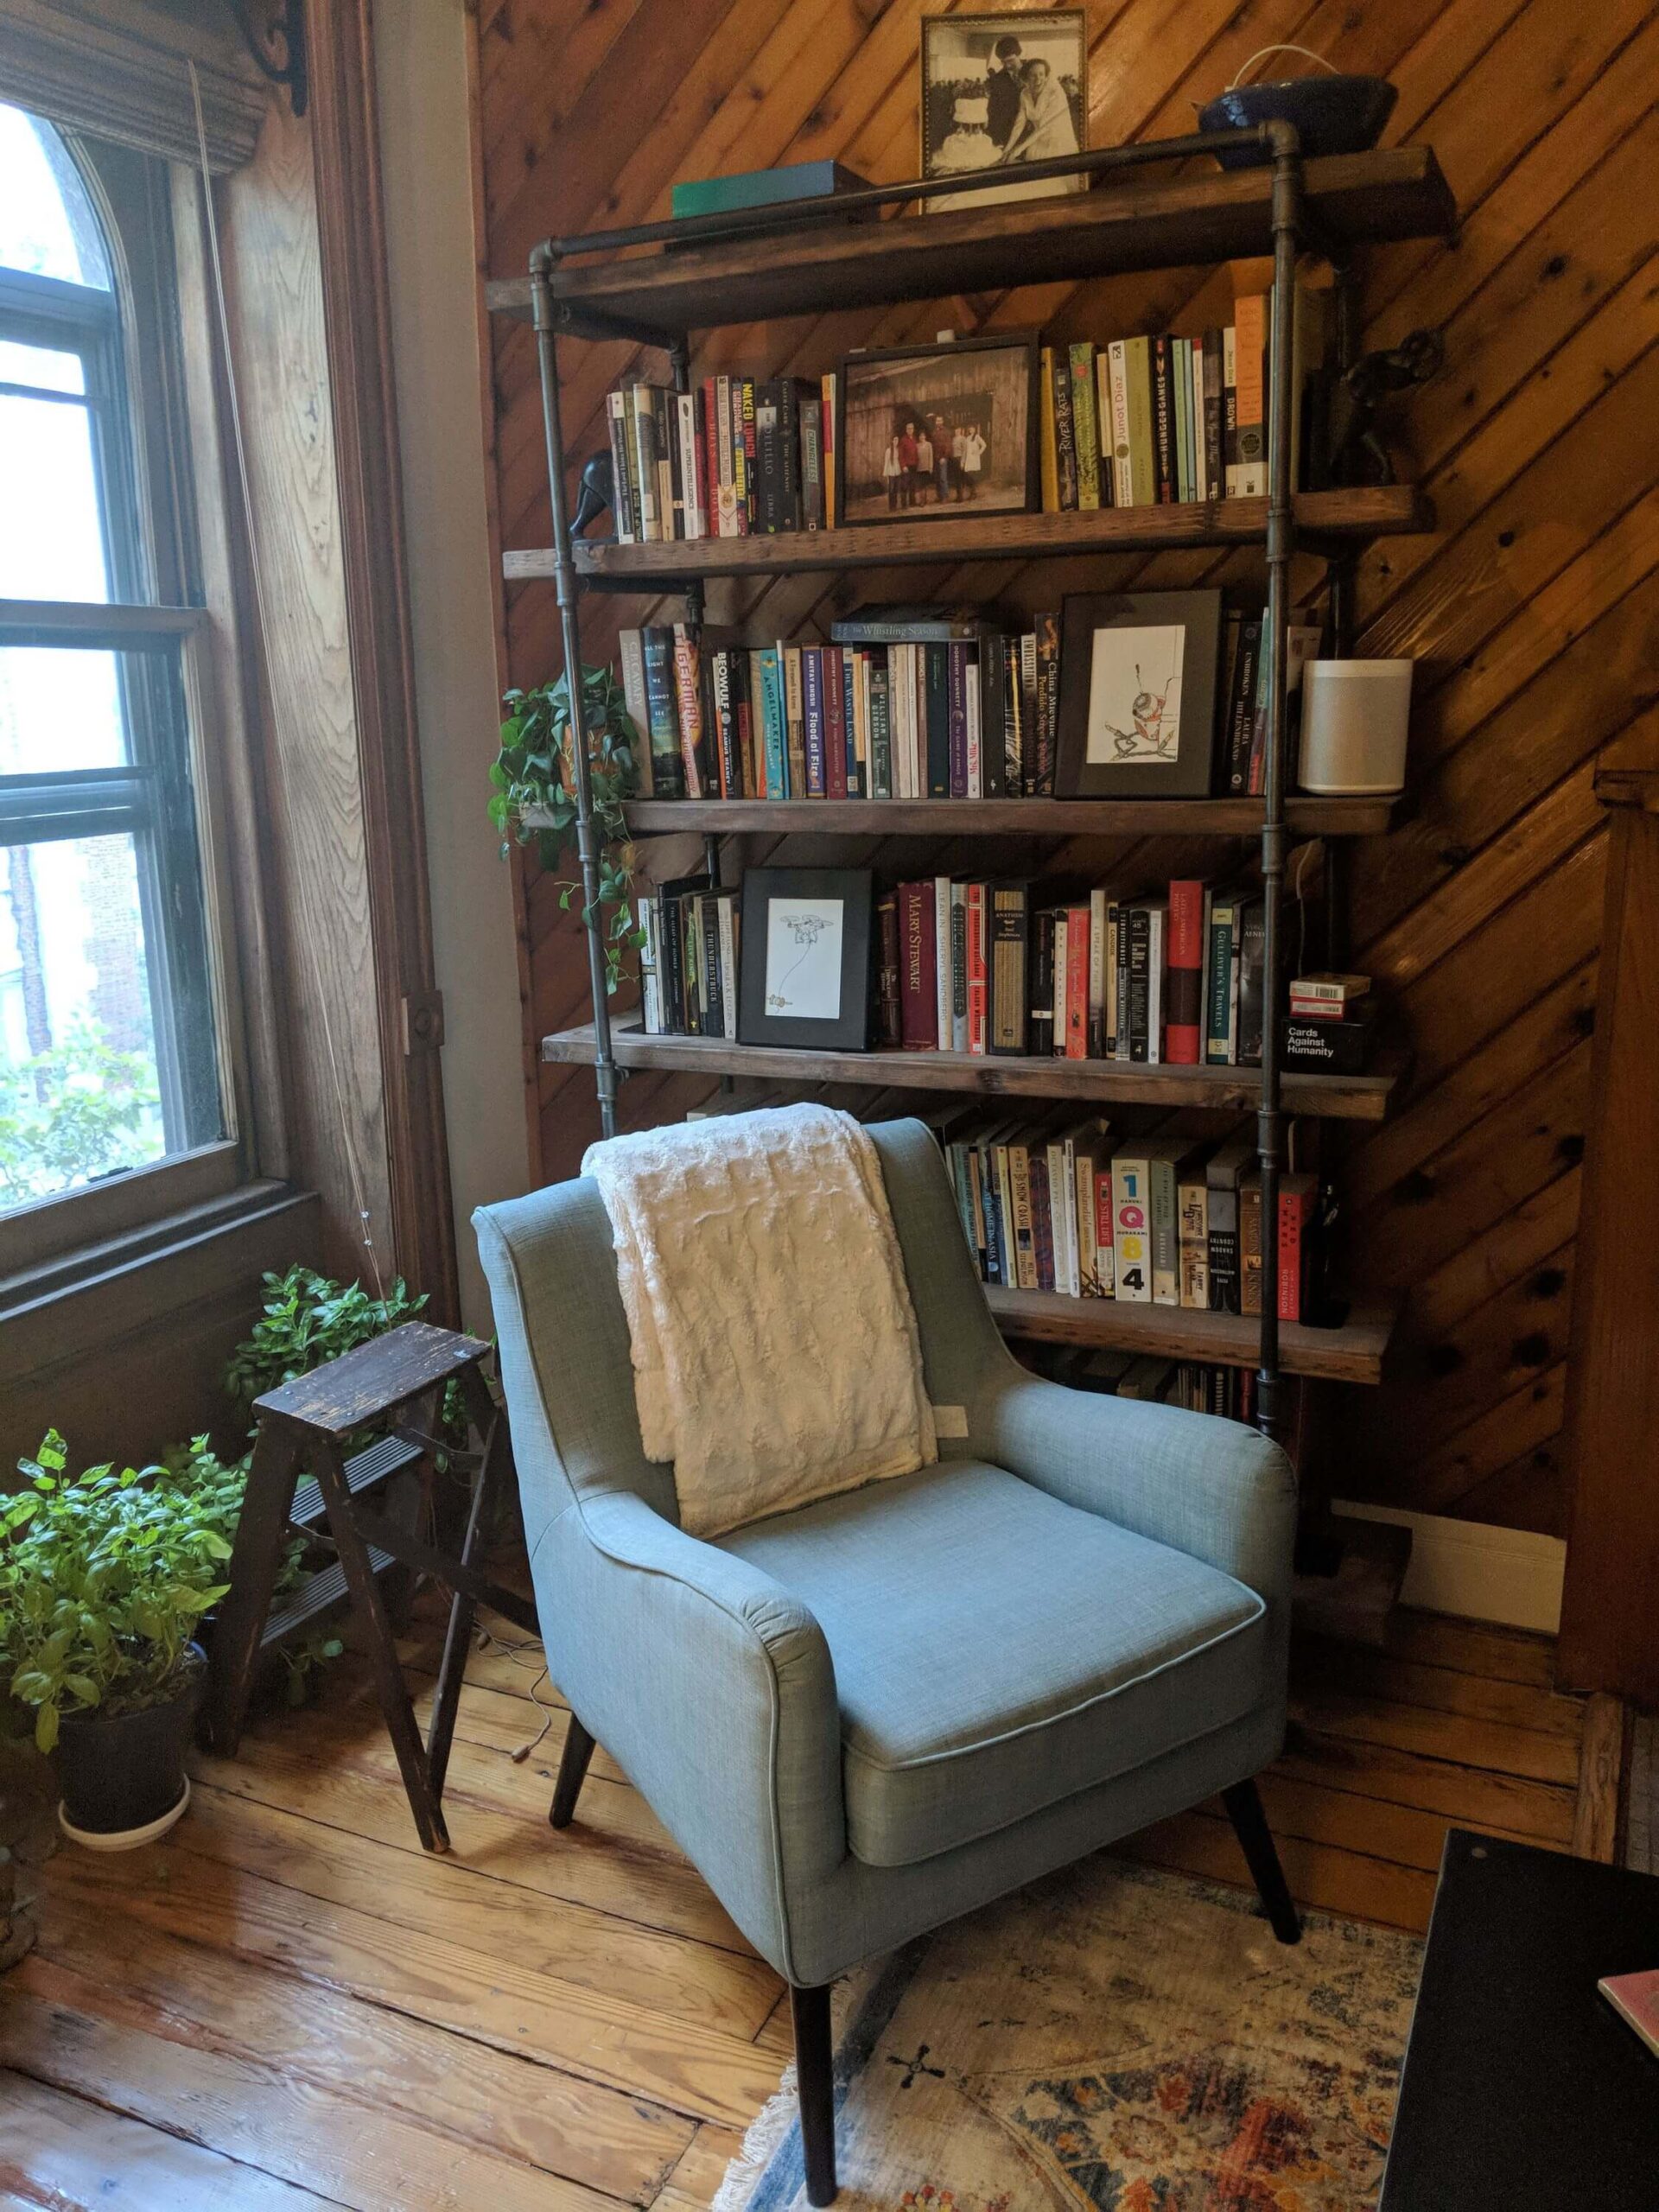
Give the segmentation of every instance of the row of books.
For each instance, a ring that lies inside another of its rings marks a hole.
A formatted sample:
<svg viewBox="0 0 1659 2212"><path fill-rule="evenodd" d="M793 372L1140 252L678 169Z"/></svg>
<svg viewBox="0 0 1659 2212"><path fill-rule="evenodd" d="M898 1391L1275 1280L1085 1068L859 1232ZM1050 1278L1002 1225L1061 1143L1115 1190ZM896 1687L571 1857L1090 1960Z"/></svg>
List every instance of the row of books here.
<svg viewBox="0 0 1659 2212"><path fill-rule="evenodd" d="M815 381L788 378L766 380L727 375L710 377L689 392L638 382L612 391L607 401L616 537L622 543L650 543L835 527L836 378L832 372Z"/></svg>
<svg viewBox="0 0 1659 2212"><path fill-rule="evenodd" d="M1264 909L1259 892L1179 878L1154 895L1125 898L1098 886L1063 904L1039 904L1039 892L1027 880L938 877L901 883L877 901L879 1041L886 1049L1101 1059L1138 1064L1225 1066L1260 1064L1264 1011Z"/></svg>
<svg viewBox="0 0 1659 2212"><path fill-rule="evenodd" d="M1250 1368L1182 1360L1105 1348L1030 1347L1040 1370L1046 1378L1075 1389L1137 1401L1165 1403L1251 1425L1255 1401L1255 1376Z"/></svg>
<svg viewBox="0 0 1659 2212"><path fill-rule="evenodd" d="M1255 1316L1262 1313L1262 1207L1255 1135L1247 1129L1216 1143L1182 1135L1122 1135L1097 1116L1060 1125L963 1116L945 1124L944 1151L964 1234L982 1281L1010 1288ZM1318 1178L1300 1172L1281 1176L1277 1228L1279 1317L1294 1323L1311 1311L1316 1278Z"/></svg>
<svg viewBox="0 0 1659 2212"><path fill-rule="evenodd" d="M829 642L783 641L757 648L708 644L695 625L624 630L618 639L621 680L630 714L641 734L640 787L645 796L691 798L970 798L1052 794L1058 739L1058 620L1039 613L1023 632L964 615L901 616L891 611L833 623Z"/></svg>
<svg viewBox="0 0 1659 2212"><path fill-rule="evenodd" d="M637 901L636 914L640 933L641 1017L646 1033L698 1036L735 1041L738 1032L741 902L739 887L715 886L706 873L670 880Z"/></svg>

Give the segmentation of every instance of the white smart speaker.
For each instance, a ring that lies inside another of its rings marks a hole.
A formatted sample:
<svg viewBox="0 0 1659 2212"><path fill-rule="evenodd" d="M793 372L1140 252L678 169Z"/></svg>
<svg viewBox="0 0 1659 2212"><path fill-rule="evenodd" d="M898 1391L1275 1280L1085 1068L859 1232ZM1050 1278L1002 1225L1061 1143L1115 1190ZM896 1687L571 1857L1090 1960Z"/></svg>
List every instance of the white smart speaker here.
<svg viewBox="0 0 1659 2212"><path fill-rule="evenodd" d="M1300 780L1302 790L1319 795L1385 795L1402 790L1405 780L1413 662L1409 659L1309 660L1303 667L1304 709L1301 735Z"/></svg>

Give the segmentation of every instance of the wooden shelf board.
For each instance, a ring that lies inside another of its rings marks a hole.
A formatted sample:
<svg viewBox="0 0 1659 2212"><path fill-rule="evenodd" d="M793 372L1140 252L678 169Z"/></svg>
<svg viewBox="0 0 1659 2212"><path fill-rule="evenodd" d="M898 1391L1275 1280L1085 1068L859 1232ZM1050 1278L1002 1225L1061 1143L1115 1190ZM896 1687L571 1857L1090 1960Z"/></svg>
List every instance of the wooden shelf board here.
<svg viewBox="0 0 1659 2212"><path fill-rule="evenodd" d="M1224 1069L1119 1064L1103 1060L976 1056L943 1052L848 1052L747 1046L719 1039L647 1033L637 1025L619 1024L613 1028L613 1057L622 1068L649 1068L713 1077L727 1074L763 1081L865 1084L1084 1102L1102 1101L1251 1111L1259 1103L1259 1071L1253 1068ZM1360 1076L1286 1075L1282 1096L1287 1111L1324 1117L1378 1121L1385 1117L1399 1071L1389 1069ZM592 1065L594 1056L594 1027L585 1025L543 1038L541 1057L545 1064Z"/></svg>
<svg viewBox="0 0 1659 2212"><path fill-rule="evenodd" d="M578 539L572 549L578 575L616 589L635 585L641 593L665 590L691 580L766 573L819 572L979 560L1012 561L1173 549L1218 548L1265 541L1268 502L1264 497L1088 511L977 516L966 509L919 520L880 522L859 527L644 544ZM1354 539L1426 531L1434 527L1433 504L1417 486L1407 484L1297 493L1294 501L1298 529L1317 537ZM549 579L555 574L551 548L505 551L502 571L508 582Z"/></svg>
<svg viewBox="0 0 1659 2212"><path fill-rule="evenodd" d="M1207 798L1190 800L1020 799L1001 800L635 800L626 806L627 822L635 834L811 833L870 836L889 836L1033 837L1183 836L1258 836L1264 810L1259 799ZM1291 830L1307 836L1377 835L1389 829L1398 798L1300 798L1288 799L1287 811Z"/></svg>
<svg viewBox="0 0 1659 2212"><path fill-rule="evenodd" d="M1013 1337L1254 1368L1259 1351L1258 1324L1254 1317L1097 1299L1074 1299L1058 1294L986 1286L986 1296L1001 1330ZM1285 1322L1280 1332L1281 1365L1287 1373L1373 1385L1381 1380L1382 1359L1399 1311L1394 1301L1373 1298L1357 1301L1341 1329L1318 1329Z"/></svg>
<svg viewBox="0 0 1659 2212"><path fill-rule="evenodd" d="M1156 175L1142 171L1079 194L1034 203L903 216L877 222L803 227L744 240L564 262L553 271L553 294L561 328L600 338L623 331L671 336L711 327L1008 289L1150 269L1185 267L1268 254L1272 249L1272 175L1268 166L1213 172L1194 167ZM1303 173L1309 229L1332 245L1449 235L1456 205L1432 150L1402 146L1308 162ZM486 298L492 310L528 320L531 298L528 276L489 283Z"/></svg>

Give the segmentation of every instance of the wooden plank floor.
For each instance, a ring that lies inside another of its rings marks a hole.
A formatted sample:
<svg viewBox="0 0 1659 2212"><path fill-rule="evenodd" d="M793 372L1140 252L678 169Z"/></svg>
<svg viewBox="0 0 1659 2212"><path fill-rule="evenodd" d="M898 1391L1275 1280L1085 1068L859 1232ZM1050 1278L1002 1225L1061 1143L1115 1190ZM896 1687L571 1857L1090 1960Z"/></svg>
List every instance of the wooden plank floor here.
<svg viewBox="0 0 1659 2212"><path fill-rule="evenodd" d="M365 1679L348 1659L315 1710L263 1719L234 1763L200 1759L190 1814L164 1845L109 1860L66 1848L45 1869L40 1946L0 1986L0 2204L120 2212L301 2211L322 2203L373 2212L594 2212L623 2204L683 2212L708 2204L747 2122L775 2087L789 2047L783 1992L604 1754L596 1758L575 1827L556 1839L544 1820L567 1716L544 1683L535 1705L539 1652L494 1643L473 1658L447 1795L455 1855L438 1861L421 1854ZM1386 1653L1310 1644L1298 1652L1291 1743L1264 1788L1293 1889L1306 1904L1421 1929L1448 1821L1570 1848L1584 1707L1552 1691L1547 1640L1405 1614ZM1135 1857L1236 1882L1243 1870L1218 1805L1161 1824L1123 1847ZM423 1633L404 1648L424 1687L437 1647Z"/></svg>

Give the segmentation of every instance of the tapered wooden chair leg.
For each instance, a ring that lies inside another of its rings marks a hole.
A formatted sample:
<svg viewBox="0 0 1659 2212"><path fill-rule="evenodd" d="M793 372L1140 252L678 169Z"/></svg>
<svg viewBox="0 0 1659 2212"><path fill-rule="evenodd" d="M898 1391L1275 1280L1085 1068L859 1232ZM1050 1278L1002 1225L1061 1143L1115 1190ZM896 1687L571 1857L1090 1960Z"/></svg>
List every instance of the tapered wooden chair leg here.
<svg viewBox="0 0 1659 2212"><path fill-rule="evenodd" d="M791 1988L799 2109L806 2195L812 2207L825 2207L836 2199L833 2056L830 1986Z"/></svg>
<svg viewBox="0 0 1659 2212"><path fill-rule="evenodd" d="M567 1827L572 1819L594 1747L594 1739L571 1713L550 1815L550 1824L557 1830Z"/></svg>
<svg viewBox="0 0 1659 2212"><path fill-rule="evenodd" d="M1302 1931L1299 1913L1287 1887L1276 1848L1254 1778L1233 1785L1223 1793L1224 1802L1273 1930L1281 1943L1294 1944L1300 1942Z"/></svg>

